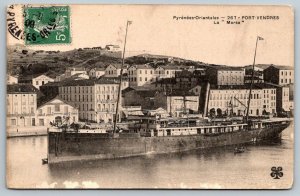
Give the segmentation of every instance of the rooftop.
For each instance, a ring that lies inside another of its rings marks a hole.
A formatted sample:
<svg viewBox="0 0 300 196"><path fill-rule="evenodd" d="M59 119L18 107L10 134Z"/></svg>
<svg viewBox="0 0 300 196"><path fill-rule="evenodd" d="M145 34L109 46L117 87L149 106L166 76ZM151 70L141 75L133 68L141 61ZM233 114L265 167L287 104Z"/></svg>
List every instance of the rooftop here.
<svg viewBox="0 0 300 196"><path fill-rule="evenodd" d="M137 69L155 69L149 64L142 64L140 65L136 65Z"/></svg>
<svg viewBox="0 0 300 196"><path fill-rule="evenodd" d="M112 63L110 64L109 64L106 68L110 66L112 66L116 68L117 69L121 69L122 68L122 64L116 63ZM128 64L124 64L124 67L128 66L126 65Z"/></svg>
<svg viewBox="0 0 300 196"><path fill-rule="evenodd" d="M106 78L100 78L98 79L91 79L75 80L65 80L60 83L62 87L63 86L94 86L96 84L119 84L119 82L115 80Z"/></svg>
<svg viewBox="0 0 300 196"><path fill-rule="evenodd" d="M216 85L211 85L211 89L216 90L241 90L245 89L245 90L249 89L250 91L250 84L245 84L243 85L225 85L227 86L223 85L218 86ZM275 88L280 87L279 85L268 83L254 83L252 87L252 89L260 89Z"/></svg>
<svg viewBox="0 0 300 196"><path fill-rule="evenodd" d="M10 94L28 94L37 93L35 94L39 93L39 90L35 88L32 84L8 84L7 87L7 93Z"/></svg>
<svg viewBox="0 0 300 196"><path fill-rule="evenodd" d="M69 67L65 70L79 71L85 71L85 68L83 67Z"/></svg>
<svg viewBox="0 0 300 196"><path fill-rule="evenodd" d="M74 105L71 103L67 101L62 99L59 95L56 96L51 98L51 97L46 98L38 103L38 108L39 108L56 99L57 99L63 102L64 103L69 105L75 108L76 108L75 105Z"/></svg>
<svg viewBox="0 0 300 196"><path fill-rule="evenodd" d="M271 66L280 70L294 70L294 67L290 66L282 65L271 65L270 68Z"/></svg>

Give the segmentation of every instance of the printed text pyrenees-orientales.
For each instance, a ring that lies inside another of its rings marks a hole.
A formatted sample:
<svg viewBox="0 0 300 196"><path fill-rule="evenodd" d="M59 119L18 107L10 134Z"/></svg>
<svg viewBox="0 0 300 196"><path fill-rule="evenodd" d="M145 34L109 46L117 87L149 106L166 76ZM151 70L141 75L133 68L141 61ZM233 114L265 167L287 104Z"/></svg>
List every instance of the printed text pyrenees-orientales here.
<svg viewBox="0 0 300 196"><path fill-rule="evenodd" d="M173 16L173 19L176 20L219 20L220 18L224 18L226 17L212 16ZM236 16L235 18L239 17L240 19L245 20L279 20L279 16ZM231 16L227 16L228 19L232 18Z"/></svg>

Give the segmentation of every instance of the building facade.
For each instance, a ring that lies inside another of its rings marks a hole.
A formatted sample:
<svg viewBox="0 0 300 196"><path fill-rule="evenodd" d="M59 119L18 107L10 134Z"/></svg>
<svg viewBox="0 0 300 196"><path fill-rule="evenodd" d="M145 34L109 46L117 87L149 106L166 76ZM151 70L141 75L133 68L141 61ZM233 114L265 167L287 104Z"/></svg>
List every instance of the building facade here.
<svg viewBox="0 0 300 196"><path fill-rule="evenodd" d="M120 64L111 64L107 66L105 70L105 77L116 77L120 76L121 72L122 65ZM124 67L123 72L124 73L128 72L127 71ZM126 65L123 66L126 67Z"/></svg>
<svg viewBox="0 0 300 196"><path fill-rule="evenodd" d="M105 69L103 68L92 68L89 72L90 79L91 78L98 78L104 75L105 75Z"/></svg>
<svg viewBox="0 0 300 196"><path fill-rule="evenodd" d="M6 102L7 108L7 126L14 127L22 127L35 126L36 124L35 115L37 104L37 92L38 90L30 84L13 84L11 85L7 85L7 98Z"/></svg>
<svg viewBox="0 0 300 196"><path fill-rule="evenodd" d="M76 107L79 111L79 119L83 121L93 121L98 123L101 122L108 122L113 121L116 110L116 107L118 95L118 91L119 83L112 80L108 80L100 79L98 80L86 80L70 81L63 84L59 89L59 93L60 97Z"/></svg>
<svg viewBox="0 0 300 196"><path fill-rule="evenodd" d="M43 75L38 76L32 79L32 85L38 89L40 89L40 86L44 85L50 82L54 82L54 79L47 76L43 74Z"/></svg>
<svg viewBox="0 0 300 196"><path fill-rule="evenodd" d="M218 114L218 113L237 116L245 116L246 114L249 97L249 88L246 86L238 86L231 88L211 88L209 92L208 113L213 113ZM260 116L268 114L276 114L276 88L271 86L254 86L252 90L251 97L249 112L249 116Z"/></svg>
<svg viewBox="0 0 300 196"><path fill-rule="evenodd" d="M63 124L65 123L70 124L74 122L78 122L78 109L69 103L63 100L59 97L56 97L48 101L37 108L36 117L36 122L38 126L48 126L51 124Z"/></svg>
<svg viewBox="0 0 300 196"><path fill-rule="evenodd" d="M207 69L206 74L210 83L216 85L224 86L229 85L244 85L245 70L243 68L233 67L229 67L221 66L219 67L211 67Z"/></svg>
<svg viewBox="0 0 300 196"><path fill-rule="evenodd" d="M65 74L65 78L68 78L72 76L72 75L79 74L87 74L87 70L86 72L85 68L81 67L70 67L66 69Z"/></svg>
<svg viewBox="0 0 300 196"><path fill-rule="evenodd" d="M146 84L149 84L155 81L156 80L155 71L155 70L151 65L147 64L142 64L144 65L134 65L128 68L128 74L129 86L142 86Z"/></svg>
<svg viewBox="0 0 300 196"><path fill-rule="evenodd" d="M281 85L293 84L294 82L294 71L293 67L285 66L272 65L270 66L264 70L264 80L271 83Z"/></svg>

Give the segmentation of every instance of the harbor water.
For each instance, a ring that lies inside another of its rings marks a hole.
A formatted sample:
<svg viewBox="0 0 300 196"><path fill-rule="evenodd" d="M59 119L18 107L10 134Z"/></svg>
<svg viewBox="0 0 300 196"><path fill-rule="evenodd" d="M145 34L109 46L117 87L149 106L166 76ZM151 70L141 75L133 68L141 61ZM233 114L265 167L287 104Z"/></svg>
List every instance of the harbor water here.
<svg viewBox="0 0 300 196"><path fill-rule="evenodd" d="M164 155L153 155L123 159L90 161L67 163L52 166L46 164L42 165L42 159L47 157L47 136L7 138L7 184L12 188L120 188L199 188L203 189L212 188L224 188L239 189L246 188L250 189L255 188L286 188L292 186L293 172L293 125L282 132L282 142L247 145L244 153L234 154L234 147L225 147L201 151L194 151L186 153L180 153ZM278 179L271 178L271 167L282 167L283 176Z"/></svg>

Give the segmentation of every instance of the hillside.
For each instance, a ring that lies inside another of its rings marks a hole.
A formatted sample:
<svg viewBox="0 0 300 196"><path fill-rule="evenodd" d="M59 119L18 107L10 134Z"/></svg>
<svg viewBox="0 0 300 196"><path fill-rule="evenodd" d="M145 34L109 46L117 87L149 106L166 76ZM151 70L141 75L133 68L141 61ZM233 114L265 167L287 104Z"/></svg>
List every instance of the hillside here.
<svg viewBox="0 0 300 196"><path fill-rule="evenodd" d="M103 68L113 63L121 63L121 58L117 58L108 56L100 55L100 51L94 50L75 49L68 51L56 51L34 50L29 50L23 46L19 45L15 45L8 48L8 60L7 65L8 73L22 77L26 77L44 73L49 76L54 78L58 75L62 74L69 67L84 67L88 70L95 67ZM132 65L133 64L140 64L151 63L155 66L162 65L180 65L193 66L197 68L205 68L209 66L219 66L201 62L184 59L176 57L160 55L144 54L140 54L140 55L129 57L125 59L125 63Z"/></svg>

